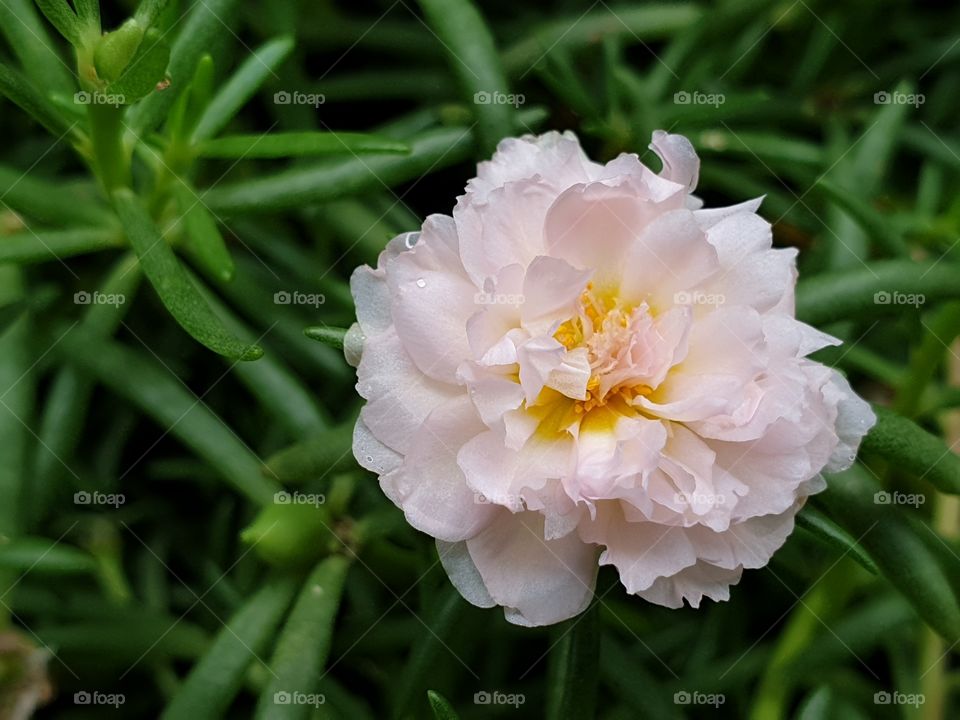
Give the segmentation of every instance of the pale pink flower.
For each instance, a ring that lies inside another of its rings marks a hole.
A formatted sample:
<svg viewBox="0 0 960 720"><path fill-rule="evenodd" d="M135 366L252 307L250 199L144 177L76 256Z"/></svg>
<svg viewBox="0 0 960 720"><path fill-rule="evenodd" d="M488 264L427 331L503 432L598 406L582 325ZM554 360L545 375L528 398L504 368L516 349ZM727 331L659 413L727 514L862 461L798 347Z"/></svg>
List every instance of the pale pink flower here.
<svg viewBox="0 0 960 720"><path fill-rule="evenodd" d="M724 601L745 568L762 568L785 540L806 497L824 488L821 472L847 468L875 416L839 374L804 357L837 340L794 319L795 249L771 249L771 226L755 213L761 199L707 211L693 195L700 162L686 138L657 131L651 146L664 164L658 175L627 153L604 165L589 161L572 133L503 140L491 161L481 163L450 216L432 214L418 231L391 240L375 268L360 267L351 278L359 325L350 336L362 345L357 390L367 401L356 427L354 451L360 464L378 474L382 488L415 528L435 537L446 573L468 602L484 607L502 605L509 621L529 626L559 622L584 610L592 597L598 565L614 565L627 591L666 607L698 606L703 596Z"/></svg>

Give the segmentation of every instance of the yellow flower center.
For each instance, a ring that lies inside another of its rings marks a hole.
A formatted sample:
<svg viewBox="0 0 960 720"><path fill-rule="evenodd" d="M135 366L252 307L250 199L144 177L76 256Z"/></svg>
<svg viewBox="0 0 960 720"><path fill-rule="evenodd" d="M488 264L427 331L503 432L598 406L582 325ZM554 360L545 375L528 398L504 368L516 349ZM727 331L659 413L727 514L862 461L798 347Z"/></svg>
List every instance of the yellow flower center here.
<svg viewBox="0 0 960 720"><path fill-rule="evenodd" d="M649 395L654 389L642 384L621 383L609 388L605 392L601 389L602 359L617 350L619 345L629 341L630 332L628 328L635 308L624 303L614 293L597 291L592 283L588 283L579 300L580 313L562 324L553 336L569 350L585 346L588 350L593 371L587 385L587 398L583 400L572 400L574 413L584 414L615 400L620 400L619 405L629 408L636 395Z"/></svg>

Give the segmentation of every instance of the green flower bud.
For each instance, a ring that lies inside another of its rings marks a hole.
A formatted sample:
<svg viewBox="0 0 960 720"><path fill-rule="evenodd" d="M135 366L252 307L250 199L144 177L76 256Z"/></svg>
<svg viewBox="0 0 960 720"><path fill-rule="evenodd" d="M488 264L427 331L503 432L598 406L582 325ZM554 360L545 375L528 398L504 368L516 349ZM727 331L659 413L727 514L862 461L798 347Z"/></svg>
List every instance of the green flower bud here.
<svg viewBox="0 0 960 720"><path fill-rule="evenodd" d="M106 82L112 82L119 78L136 53L144 37L144 29L132 18L126 21L120 28L105 34L101 37L94 51L94 64L99 77Z"/></svg>
<svg viewBox="0 0 960 720"><path fill-rule="evenodd" d="M323 495L284 491L277 493L273 503L262 510L251 525L242 532L241 539L248 544L269 564L281 567L302 566L311 563L327 553L332 539L330 514L323 505L325 499Z"/></svg>

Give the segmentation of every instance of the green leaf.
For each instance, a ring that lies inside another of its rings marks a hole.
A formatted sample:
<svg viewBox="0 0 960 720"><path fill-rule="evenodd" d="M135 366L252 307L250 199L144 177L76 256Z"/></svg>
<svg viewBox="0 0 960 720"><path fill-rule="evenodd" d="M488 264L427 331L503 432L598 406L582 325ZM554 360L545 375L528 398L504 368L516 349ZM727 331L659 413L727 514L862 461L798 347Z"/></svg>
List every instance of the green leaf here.
<svg viewBox="0 0 960 720"><path fill-rule="evenodd" d="M435 720L460 720L452 706L444 697L434 690L428 690L427 695Z"/></svg>
<svg viewBox="0 0 960 720"><path fill-rule="evenodd" d="M628 41L645 43L674 35L689 27L702 17L704 11L694 3L651 4L617 7L615 14L607 7L549 21L542 24L532 33L522 38L503 52L503 62L509 76L523 77L554 47L571 49L597 43L600 38L619 36Z"/></svg>
<svg viewBox="0 0 960 720"><path fill-rule="evenodd" d="M452 585L446 585L431 601L431 606L425 615L428 619L429 632L425 627L413 645L398 685L395 701L395 717L406 717L412 710L414 700L422 701L422 694L432 683L431 672L441 658L449 658L448 639L461 620L466 605L459 593Z"/></svg>
<svg viewBox="0 0 960 720"><path fill-rule="evenodd" d="M255 179L221 184L204 195L205 202L216 213L230 213L248 211L271 211L301 207L309 203L341 197L368 189L395 185L469 158L472 142L469 129L454 127L429 131L410 141L411 154L404 156L374 156L367 158L352 157L310 166L299 166L273 174L264 175Z"/></svg>
<svg viewBox="0 0 960 720"><path fill-rule="evenodd" d="M588 720L595 716L600 647L599 603L593 602L581 617L574 618L558 626L559 639L551 651L551 680L548 685L547 710L546 714L549 720Z"/></svg>
<svg viewBox="0 0 960 720"><path fill-rule="evenodd" d="M205 54L216 55L215 50L219 44L218 40L229 33L240 0L207 0L193 4L188 18L177 25L179 31L171 47L168 71L172 85L164 91L150 94L130 112L129 124L134 133L140 136L156 127L167 114L172 103L183 89L192 75L200 58Z"/></svg>
<svg viewBox="0 0 960 720"><path fill-rule="evenodd" d="M43 13L63 37L67 39L74 47L81 48L83 29L78 18L69 5L66 0L36 0L37 5Z"/></svg>
<svg viewBox="0 0 960 720"><path fill-rule="evenodd" d="M254 662L263 663L259 656L269 647L278 626L297 589L297 583L289 577L275 577L269 581L238 611L231 617L226 626L217 635L212 647L194 667L161 715L161 720L193 720L219 717L224 714L241 688L247 668Z"/></svg>
<svg viewBox="0 0 960 720"><path fill-rule="evenodd" d="M950 642L960 639L960 606L943 568L911 526L902 510L891 505L874 503L874 496L879 489L866 475L861 466L855 466L849 470L828 478L828 490L818 496L818 502L825 504L832 518L860 542L882 573L914 607L927 624Z"/></svg>
<svg viewBox="0 0 960 720"><path fill-rule="evenodd" d="M75 367L67 365L60 368L52 380L44 404L38 435L38 446L32 462L33 479L32 490L28 499L28 516L35 521L43 520L58 492L66 489L64 475L70 472L65 463L70 461L79 442L87 416L93 383ZM103 297L124 297L124 303L93 303L88 306L81 323L94 337L107 338L116 331L130 307L142 277L136 255L130 251L118 260L98 289Z"/></svg>
<svg viewBox="0 0 960 720"><path fill-rule="evenodd" d="M55 348L63 359L74 365L135 405L202 458L230 485L259 505L270 503L281 487L264 476L262 463L226 424L204 404L169 370L141 353L126 348L118 343L107 340L82 325L77 325L61 337Z"/></svg>
<svg viewBox="0 0 960 720"><path fill-rule="evenodd" d="M217 353L239 360L255 360L263 354L259 347L244 344L226 330L203 300L198 290L192 283L167 242L160 234L140 202L131 191L123 189L114 193L114 201L128 237L142 265L145 274L156 290L161 300L180 325L195 339Z"/></svg>
<svg viewBox="0 0 960 720"><path fill-rule="evenodd" d="M188 236L185 250L194 261L203 266L205 270L224 282L229 282L234 276L235 266L231 255L218 228L216 220L202 202L196 192L184 182L175 181L175 195Z"/></svg>
<svg viewBox="0 0 960 720"><path fill-rule="evenodd" d="M249 57L242 64L211 100L193 133L193 140L199 142L213 137L222 130L242 107L246 104L259 88L276 70L291 53L295 45L293 37L283 36L271 40L261 46Z"/></svg>
<svg viewBox="0 0 960 720"><path fill-rule="evenodd" d="M150 28L155 24L159 16L168 4L169 0L142 0L138 6L134 17L138 23L144 28Z"/></svg>
<svg viewBox="0 0 960 720"><path fill-rule="evenodd" d="M0 538L11 539L18 535L24 523L21 509L28 491L29 474L27 469L30 447L28 434L35 401L35 361L30 350L30 317L23 316L0 333L0 387L3 391L0 407L0 466ZM0 265L0 307L26 298L19 268ZM0 572L0 587L9 587L12 580L8 573ZM9 615L6 606L0 606L0 624L7 622Z"/></svg>
<svg viewBox="0 0 960 720"><path fill-rule="evenodd" d="M281 632L270 665L273 675L262 691L254 717L258 720L305 720L311 716L311 705L304 703L277 703L278 698L290 697L294 693L318 695L318 680L322 675L333 640L334 627L350 562L344 556L332 556L319 563L307 579Z"/></svg>
<svg viewBox="0 0 960 720"><path fill-rule="evenodd" d="M853 193L844 189L830 181L821 179L815 187L829 199L834 202L842 209L868 233L887 253L897 256L905 256L909 255L909 249L902 236L892 225L889 219L884 217L866 202L858 197Z"/></svg>
<svg viewBox="0 0 960 720"><path fill-rule="evenodd" d="M0 406L0 446L5 449L0 455L0 524L0 537L13 538L22 523L20 508L26 478L27 428L32 410L34 377L30 372L31 364L28 342L28 318L20 317L13 325L4 328L0 336L0 386L3 390L3 402ZM19 268L0 265L0 307L25 300Z"/></svg>
<svg viewBox="0 0 960 720"><path fill-rule="evenodd" d="M698 149L725 154L742 155L754 160L758 157L767 162L786 168L801 165L818 167L824 163L824 152L819 144L780 134L744 131L735 132L711 129L702 132L691 138Z"/></svg>
<svg viewBox="0 0 960 720"><path fill-rule="evenodd" d="M98 36L101 31L101 17L99 0L74 0L74 4L80 21L87 33Z"/></svg>
<svg viewBox="0 0 960 720"><path fill-rule="evenodd" d="M316 340L330 347L342 350L344 346L344 340L347 330L343 328L328 327L324 326L322 327L309 327L304 330L304 334L309 338Z"/></svg>
<svg viewBox="0 0 960 720"><path fill-rule="evenodd" d="M236 259L238 269L235 279L229 283L223 283L211 278L217 285L218 291L245 315L253 320L262 332L269 331L285 349L284 355L299 367L309 373L318 372L335 385L348 380L356 374L346 363L342 353L316 343L304 343L302 333L304 322L292 306L276 304L276 279L262 263L240 254Z"/></svg>
<svg viewBox="0 0 960 720"><path fill-rule="evenodd" d="M20 299L1 305L0 306L0 335L4 334L8 327L17 321L29 307L29 302L25 299Z"/></svg>
<svg viewBox="0 0 960 720"><path fill-rule="evenodd" d="M849 270L825 273L802 280L798 283L796 299L797 317L805 322L817 326L861 316L870 316L885 313L903 313L906 302L912 298L920 304L938 300L960 298L960 285L957 281L958 269L948 261L930 262L918 262L910 260L875 261ZM917 309L908 304L905 309Z"/></svg>
<svg viewBox="0 0 960 720"><path fill-rule="evenodd" d="M43 126L52 134L58 138L62 137L71 132L77 123L70 123L64 118L53 104L36 89L19 73L0 62L0 94L5 96Z"/></svg>
<svg viewBox="0 0 960 720"><path fill-rule="evenodd" d="M113 606L108 608L104 619L87 617L62 624L45 624L37 629L38 636L48 646L57 648L58 653L96 657L99 662L123 664L121 670L139 662L168 661L173 659L192 660L201 655L209 645L209 638L202 628L182 618L167 614L162 614L140 607L125 609Z"/></svg>
<svg viewBox="0 0 960 720"><path fill-rule="evenodd" d="M410 153L409 145L387 138L371 134L347 132L286 132L279 133L239 135L223 137L201 143L195 150L197 156L211 158L236 158L241 159L274 158L321 155L351 155L369 153Z"/></svg>
<svg viewBox="0 0 960 720"><path fill-rule="evenodd" d="M280 451L268 458L266 465L271 474L283 483L296 484L327 475L337 470L353 467L355 462L352 453L353 421L348 421L338 426L323 430L303 441Z"/></svg>
<svg viewBox="0 0 960 720"><path fill-rule="evenodd" d="M0 165L0 195L3 199L3 204L16 211L27 219L53 225L89 225L106 226L116 221L111 211L99 200L98 191L92 184L86 183L82 187L68 180L40 179L35 173Z"/></svg>
<svg viewBox="0 0 960 720"><path fill-rule="evenodd" d="M172 108L167 121L168 134L174 143L185 143L202 115L210 100L214 78L214 65L212 56L206 54L200 58L189 86L177 99Z"/></svg>
<svg viewBox="0 0 960 720"><path fill-rule="evenodd" d="M929 433L912 421L880 406L873 406L878 421L861 443L860 452L880 457L888 461L898 471L904 471L929 482L942 492L950 494L960 494L960 459L942 439Z"/></svg>
<svg viewBox="0 0 960 720"><path fill-rule="evenodd" d="M88 573L95 571L96 563L91 555L77 548L45 538L33 537L21 537L9 542L0 542L0 568L14 570L20 572L59 574Z"/></svg>
<svg viewBox="0 0 960 720"><path fill-rule="evenodd" d="M7 40L21 67L36 87L46 88L47 93L58 92L66 95L74 92L75 86L69 67L60 57L32 0L4 0L0 5L0 31Z"/></svg>
<svg viewBox="0 0 960 720"><path fill-rule="evenodd" d="M514 135L518 126L516 97L511 94L492 35L480 12L471 0L418 0L427 21L447 51L451 70L458 79L464 100L473 104L478 123L478 152L485 157L491 155L502 138ZM516 100L513 104L509 102L512 96Z"/></svg>
<svg viewBox="0 0 960 720"><path fill-rule="evenodd" d="M129 64L125 66L117 79L109 84L106 90L107 94L122 96L122 104L129 105L154 92L159 82L165 78L166 69L170 60L170 49L159 30L152 28L146 32Z"/></svg>
<svg viewBox="0 0 960 720"><path fill-rule="evenodd" d="M9 236L0 236L0 262L23 263L35 263L62 260L76 255L121 247L123 243L122 235L114 230L94 228L70 230L41 230L35 231L28 229Z"/></svg>
<svg viewBox="0 0 960 720"><path fill-rule="evenodd" d="M304 384L280 359L281 353L268 353L255 363L241 363L233 367L233 371L249 390L288 432L294 438L303 437L319 431L329 425L327 412L317 403L315 392ZM252 334L212 292L202 291L205 300L229 330L243 340L255 340Z"/></svg>
<svg viewBox="0 0 960 720"><path fill-rule="evenodd" d="M878 570L873 562L858 543L844 530L817 509L808 505L796 516L796 526L806 530L829 545L834 547L843 554L848 554L862 566L873 574L877 574Z"/></svg>

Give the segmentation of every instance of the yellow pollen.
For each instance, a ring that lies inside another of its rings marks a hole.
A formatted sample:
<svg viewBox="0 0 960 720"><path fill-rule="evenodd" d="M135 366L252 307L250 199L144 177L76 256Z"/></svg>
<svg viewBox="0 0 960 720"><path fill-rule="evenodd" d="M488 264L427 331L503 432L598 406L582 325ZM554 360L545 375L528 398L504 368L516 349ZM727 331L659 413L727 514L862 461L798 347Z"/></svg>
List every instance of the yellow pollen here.
<svg viewBox="0 0 960 720"><path fill-rule="evenodd" d="M612 320L624 329L629 325L632 308L625 306L614 293L597 293L592 283L588 283L579 300L580 313L560 325L553 337L569 350L585 345L585 335L592 336L603 331ZM601 380L599 374L593 373L587 384L587 399L573 401L573 412L579 415L584 415L595 408L604 406L612 402L629 409L633 399L638 395L648 395L654 390L646 385L621 385L610 388L603 394L600 390ZM584 326L589 321L589 327Z"/></svg>

